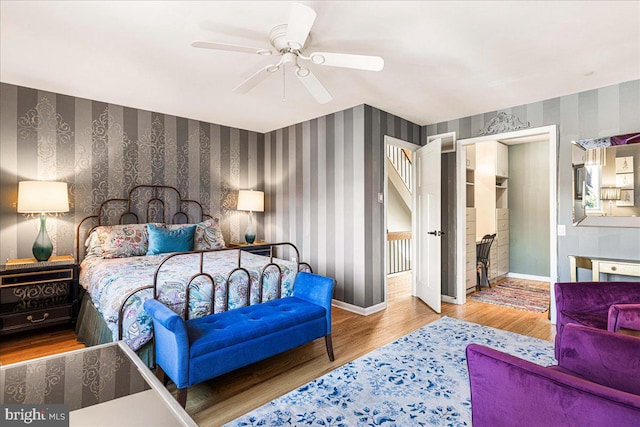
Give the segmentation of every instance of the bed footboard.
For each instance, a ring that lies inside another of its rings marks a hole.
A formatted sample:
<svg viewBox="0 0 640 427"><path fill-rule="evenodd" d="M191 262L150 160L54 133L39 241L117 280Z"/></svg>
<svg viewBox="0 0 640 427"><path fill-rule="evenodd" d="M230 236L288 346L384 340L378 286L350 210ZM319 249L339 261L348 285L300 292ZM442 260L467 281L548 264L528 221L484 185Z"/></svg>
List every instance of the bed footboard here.
<svg viewBox="0 0 640 427"><path fill-rule="evenodd" d="M169 261L178 257L198 255L198 269L190 277L186 285L184 307L185 305L184 319L188 320L189 312L190 291L194 282L197 278L204 277L211 283L212 288L210 304L211 309L208 314L212 314L215 309L216 284L213 276L204 270L204 260L205 254L214 252L237 251L237 265L224 279L225 299L224 311L229 310L229 300L232 278L239 273L246 275L249 285L244 306L249 306L251 301L251 276L249 270L242 266L242 248L222 248L221 249L172 253L165 257L155 270L153 285L148 285L130 292L125 298L119 308L118 325L118 339L123 339L123 328L125 309L131 298L141 292L149 289L153 289L153 298L157 299L159 291L159 278L164 267ZM282 268L274 260L275 248L288 248L295 253L296 266L297 272L306 271L313 273L311 266L305 262L301 262L299 252L296 246L288 242L282 242L265 245L269 247L269 261L260 271L258 291L258 300L261 304L264 300L263 294L266 274L272 270L276 271L278 276L277 291L277 299L282 297Z"/></svg>

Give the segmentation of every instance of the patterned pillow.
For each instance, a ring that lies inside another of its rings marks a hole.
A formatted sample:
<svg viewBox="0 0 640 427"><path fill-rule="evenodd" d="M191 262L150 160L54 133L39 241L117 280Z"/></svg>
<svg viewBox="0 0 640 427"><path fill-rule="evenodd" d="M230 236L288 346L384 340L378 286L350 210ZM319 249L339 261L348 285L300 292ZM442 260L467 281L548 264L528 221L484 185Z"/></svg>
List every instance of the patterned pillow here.
<svg viewBox="0 0 640 427"><path fill-rule="evenodd" d="M226 246L222 232L216 219L209 219L196 225L196 230L194 238L194 250L205 250L226 248Z"/></svg>
<svg viewBox="0 0 640 427"><path fill-rule="evenodd" d="M196 228L194 238L194 245L193 250L208 250L225 248L226 246L222 232L220 228L218 219L209 219L200 223L196 224ZM191 224L172 224L167 226L168 229L180 229L188 226Z"/></svg>
<svg viewBox="0 0 640 427"><path fill-rule="evenodd" d="M128 224L126 225L100 226L94 230L101 245L103 253L103 258L119 258L146 255L148 248L148 234L146 224Z"/></svg>
<svg viewBox="0 0 640 427"><path fill-rule="evenodd" d="M86 247L85 255L84 259L95 258L103 258L103 252L102 245L100 241L97 233L95 229L91 231L91 232L85 242L85 249Z"/></svg>

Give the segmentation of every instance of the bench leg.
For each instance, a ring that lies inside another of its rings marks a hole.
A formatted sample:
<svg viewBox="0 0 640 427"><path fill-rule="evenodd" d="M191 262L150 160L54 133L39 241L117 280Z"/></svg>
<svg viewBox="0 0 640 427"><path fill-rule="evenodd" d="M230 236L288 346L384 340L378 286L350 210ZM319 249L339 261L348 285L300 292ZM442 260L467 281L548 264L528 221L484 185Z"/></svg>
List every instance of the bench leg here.
<svg viewBox="0 0 640 427"><path fill-rule="evenodd" d="M156 375L157 377L164 386L166 387L168 380L168 378L165 373L160 366L156 364Z"/></svg>
<svg viewBox="0 0 640 427"><path fill-rule="evenodd" d="M188 387L183 387L185 388L179 388L177 391L177 401L184 409L186 406Z"/></svg>
<svg viewBox="0 0 640 427"><path fill-rule="evenodd" d="M334 361L335 360L334 356L332 343L331 334L327 334L325 337L326 348L330 361Z"/></svg>

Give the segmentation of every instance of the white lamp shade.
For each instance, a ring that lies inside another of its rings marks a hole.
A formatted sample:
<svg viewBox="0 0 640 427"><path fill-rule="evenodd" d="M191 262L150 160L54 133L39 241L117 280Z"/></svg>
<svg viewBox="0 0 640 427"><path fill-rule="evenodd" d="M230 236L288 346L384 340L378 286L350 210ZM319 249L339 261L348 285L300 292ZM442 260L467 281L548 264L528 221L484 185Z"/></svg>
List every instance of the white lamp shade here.
<svg viewBox="0 0 640 427"><path fill-rule="evenodd" d="M264 212L264 192L260 191L246 190L240 190L238 194L238 199L237 210L244 211L260 212Z"/></svg>
<svg viewBox="0 0 640 427"><path fill-rule="evenodd" d="M18 187L18 196L17 211L21 213L65 212L69 212L69 205L67 183L63 182L37 181L21 181Z"/></svg>

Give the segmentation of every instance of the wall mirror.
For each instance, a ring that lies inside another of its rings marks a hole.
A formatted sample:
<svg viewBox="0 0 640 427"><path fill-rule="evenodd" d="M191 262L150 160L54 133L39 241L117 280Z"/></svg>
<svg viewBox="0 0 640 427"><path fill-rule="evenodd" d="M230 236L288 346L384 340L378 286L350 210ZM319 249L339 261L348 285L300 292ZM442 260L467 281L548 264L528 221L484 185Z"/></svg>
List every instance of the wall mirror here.
<svg viewBox="0 0 640 427"><path fill-rule="evenodd" d="M583 226L640 227L640 132L607 137L572 141L571 155L573 170L573 224Z"/></svg>

